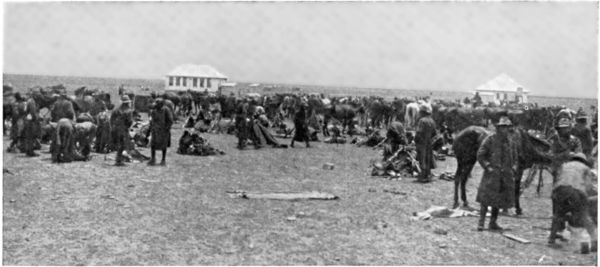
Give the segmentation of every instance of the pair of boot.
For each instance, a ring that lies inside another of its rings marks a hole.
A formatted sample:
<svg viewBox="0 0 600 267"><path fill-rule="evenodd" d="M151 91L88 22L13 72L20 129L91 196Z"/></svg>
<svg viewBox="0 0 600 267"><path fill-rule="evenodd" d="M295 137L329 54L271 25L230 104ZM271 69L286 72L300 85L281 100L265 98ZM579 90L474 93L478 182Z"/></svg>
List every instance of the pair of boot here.
<svg viewBox="0 0 600 267"><path fill-rule="evenodd" d="M156 159L156 151L155 149L151 149L151 157L150 161L146 164L149 166L155 166L156 164L155 157ZM166 149L163 149L162 152L162 159L160 163L161 166L166 166Z"/></svg>
<svg viewBox="0 0 600 267"><path fill-rule="evenodd" d="M503 229L502 227L497 224L497 219L499 211L499 208L493 207L492 206L491 214L491 218L489 224L489 230L494 231L502 231ZM482 206L480 212L480 217L477 229L478 231L482 231L484 230L485 218L488 210L487 206Z"/></svg>

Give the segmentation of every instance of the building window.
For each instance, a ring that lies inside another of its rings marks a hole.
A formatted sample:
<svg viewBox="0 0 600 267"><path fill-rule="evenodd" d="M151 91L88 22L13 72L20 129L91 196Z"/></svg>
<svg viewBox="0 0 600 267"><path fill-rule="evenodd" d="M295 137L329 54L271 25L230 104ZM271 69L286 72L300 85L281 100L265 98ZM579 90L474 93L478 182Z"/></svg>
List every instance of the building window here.
<svg viewBox="0 0 600 267"><path fill-rule="evenodd" d="M198 79L197 78L193 78L193 85L191 86L196 87L197 87L197 81Z"/></svg>
<svg viewBox="0 0 600 267"><path fill-rule="evenodd" d="M176 77L176 86L179 86L180 84L181 77L180 79L180 77Z"/></svg>
<svg viewBox="0 0 600 267"><path fill-rule="evenodd" d="M169 77L169 86L172 86L173 84L173 77Z"/></svg>
<svg viewBox="0 0 600 267"><path fill-rule="evenodd" d="M211 79L207 79L207 87L210 88L211 88Z"/></svg>
<svg viewBox="0 0 600 267"><path fill-rule="evenodd" d="M201 78L201 83L200 87L205 87L205 78Z"/></svg>
<svg viewBox="0 0 600 267"><path fill-rule="evenodd" d="M187 77L183 77L183 86L186 87L187 85L186 86L187 82Z"/></svg>

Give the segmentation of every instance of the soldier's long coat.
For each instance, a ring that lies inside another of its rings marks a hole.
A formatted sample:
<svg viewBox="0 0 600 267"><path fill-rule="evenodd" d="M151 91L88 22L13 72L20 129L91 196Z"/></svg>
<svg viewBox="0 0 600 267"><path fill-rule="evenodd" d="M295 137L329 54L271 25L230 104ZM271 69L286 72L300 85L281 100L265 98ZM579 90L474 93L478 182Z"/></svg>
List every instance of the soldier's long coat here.
<svg viewBox="0 0 600 267"><path fill-rule="evenodd" d="M476 201L485 206L490 206L500 208L512 208L515 204L515 182L514 178L518 165L518 151L517 144L510 138L502 138L496 134L492 134L485 139L482 144L477 153L477 158L484 171L478 190ZM490 172L490 168L494 169Z"/></svg>
<svg viewBox="0 0 600 267"><path fill-rule="evenodd" d="M431 169L435 167L435 161L433 157L433 148L432 139L435 134L435 130L436 126L431 116L426 116L420 118L417 123L416 130L415 141L417 152L417 159L419 162L421 170L421 174L423 178L428 178Z"/></svg>
<svg viewBox="0 0 600 267"><path fill-rule="evenodd" d="M151 147L154 149L163 150L170 146L170 137L171 139L170 130L171 126L173 123L173 116L168 107L162 106L160 109L152 111L151 116L152 119L150 124L151 140Z"/></svg>

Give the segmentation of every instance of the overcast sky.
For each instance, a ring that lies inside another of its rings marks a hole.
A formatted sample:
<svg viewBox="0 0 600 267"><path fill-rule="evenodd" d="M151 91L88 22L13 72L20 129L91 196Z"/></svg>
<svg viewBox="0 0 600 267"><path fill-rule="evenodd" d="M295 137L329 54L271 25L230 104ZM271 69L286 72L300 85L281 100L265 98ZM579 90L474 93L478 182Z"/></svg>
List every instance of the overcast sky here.
<svg viewBox="0 0 600 267"><path fill-rule="evenodd" d="M102 77L153 78L158 79L178 65L188 63L212 65L234 81L292 83L365 87L468 91L501 73L506 73L537 95L585 97L597 97L598 50L598 4L594 2L573 3L565 2L514 2L510 3L468 2L320 3L199 3L85 2L47 3L9 3L4 5L4 73L89 76Z"/></svg>

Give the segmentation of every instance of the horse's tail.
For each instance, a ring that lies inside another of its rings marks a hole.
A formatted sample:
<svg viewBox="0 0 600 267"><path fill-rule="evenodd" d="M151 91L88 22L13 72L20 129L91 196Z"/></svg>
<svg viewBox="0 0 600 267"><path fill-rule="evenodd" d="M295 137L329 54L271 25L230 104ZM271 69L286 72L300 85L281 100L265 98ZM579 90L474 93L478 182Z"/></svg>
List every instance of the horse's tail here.
<svg viewBox="0 0 600 267"><path fill-rule="evenodd" d="M407 107L407 111L406 109L404 116L405 114L404 119L407 127L412 127L412 120L411 111L412 110L408 109L408 105Z"/></svg>

